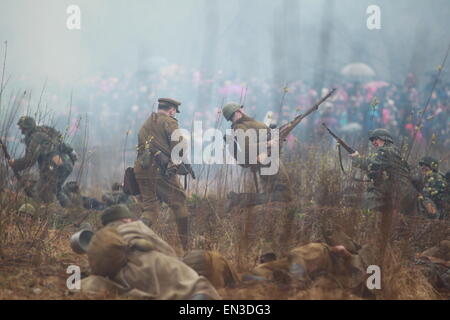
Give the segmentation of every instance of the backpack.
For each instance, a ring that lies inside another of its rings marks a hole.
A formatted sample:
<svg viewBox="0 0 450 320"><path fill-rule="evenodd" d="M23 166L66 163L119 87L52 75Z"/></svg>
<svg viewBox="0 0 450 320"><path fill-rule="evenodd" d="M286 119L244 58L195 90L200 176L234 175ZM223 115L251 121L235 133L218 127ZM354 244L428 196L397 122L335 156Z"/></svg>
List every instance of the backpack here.
<svg viewBox="0 0 450 320"><path fill-rule="evenodd" d="M65 154L68 155L73 163L78 159L72 147L64 142L61 133L53 127L43 125L36 127L36 131L42 134L46 137L45 141L42 141L42 143L47 145L49 154L53 153L57 153L63 155Z"/></svg>

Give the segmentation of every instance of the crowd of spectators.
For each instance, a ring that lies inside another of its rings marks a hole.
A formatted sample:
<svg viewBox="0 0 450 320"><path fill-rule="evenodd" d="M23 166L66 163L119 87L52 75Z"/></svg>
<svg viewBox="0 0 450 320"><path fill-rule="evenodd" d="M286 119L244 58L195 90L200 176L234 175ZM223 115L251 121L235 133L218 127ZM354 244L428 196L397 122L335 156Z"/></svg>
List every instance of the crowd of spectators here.
<svg viewBox="0 0 450 320"><path fill-rule="evenodd" d="M306 110L332 87L338 88L336 94L320 107L319 111L305 121L295 133L299 137L305 141L315 140L320 132L320 123L324 122L337 131L354 137L353 133L357 131L359 138L373 128L382 127L388 129L397 137L412 137L416 134L416 144L423 145L432 141L446 147L450 145L449 128L450 82L439 80L431 97L426 113L421 115L429 96L434 79L419 88L416 78L413 74L406 75L403 83L394 83L372 79L354 81L343 78L326 88L314 88L310 83L300 80L293 81L282 84L258 78L240 79L230 79L222 71L206 76L197 70L190 70L182 66L173 64L153 72L143 71L136 73L126 73L120 76L97 76L88 80L83 91L75 99L73 114L90 114L91 122L90 134L91 146L108 141L122 141L126 134L130 135L130 141L134 141L138 130L143 121L156 106L158 97L168 96L180 100L182 113L179 117L180 127L191 130L193 120L202 120L204 128L220 126L224 130L227 126L220 116L220 107L229 100L242 102L247 113L262 121L269 111L273 111L273 121L279 124ZM416 125L420 122L424 123L415 134Z"/></svg>

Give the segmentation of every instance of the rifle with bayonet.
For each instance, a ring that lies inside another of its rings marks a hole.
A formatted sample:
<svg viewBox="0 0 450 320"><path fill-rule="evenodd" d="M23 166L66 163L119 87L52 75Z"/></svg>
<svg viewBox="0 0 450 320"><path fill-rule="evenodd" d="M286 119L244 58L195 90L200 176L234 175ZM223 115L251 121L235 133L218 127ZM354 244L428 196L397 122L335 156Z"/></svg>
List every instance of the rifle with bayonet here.
<svg viewBox="0 0 450 320"><path fill-rule="evenodd" d="M9 165L9 161L12 159L11 156L10 156L6 146L0 138L0 145L2 149L6 159ZM16 179L20 181L21 177L18 172L11 167L11 164L10 166L11 168L16 178Z"/></svg>
<svg viewBox="0 0 450 320"><path fill-rule="evenodd" d="M282 125L279 129L279 137L280 141L285 141L287 137L290 133L301 121L312 113L318 110L319 106L324 102L331 96L332 96L337 89L333 88L329 93L320 99L320 100L304 113L297 116L291 121L286 124Z"/></svg>
<svg viewBox="0 0 450 320"><path fill-rule="evenodd" d="M352 154L356 152L356 151L347 144L332 131L327 127L325 123L322 123L322 124L330 134L339 144L341 146L350 154Z"/></svg>

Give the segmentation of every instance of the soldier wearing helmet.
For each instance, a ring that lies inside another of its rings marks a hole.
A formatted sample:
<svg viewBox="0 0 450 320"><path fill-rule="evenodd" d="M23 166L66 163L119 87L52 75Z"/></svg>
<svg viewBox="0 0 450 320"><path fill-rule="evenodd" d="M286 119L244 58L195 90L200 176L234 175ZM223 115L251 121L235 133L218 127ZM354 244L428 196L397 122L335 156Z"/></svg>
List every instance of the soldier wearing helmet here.
<svg viewBox="0 0 450 320"><path fill-rule="evenodd" d="M245 193L237 194L231 191L228 197L227 211L231 211L234 206L251 206L273 202L280 202L284 214L280 217L283 221L284 228L279 242L282 246L286 246L289 241L293 217L293 211L289 207L293 199L293 194L288 175L280 158L272 161L278 161L278 170L275 174L269 175L263 174L262 168L268 164L265 164L271 148L279 148L279 143L275 139L271 139L271 132L268 126L246 115L241 106L236 103L232 102L225 105L222 111L224 118L231 122L231 128L237 136L240 130L245 134L249 134L248 138L241 139L234 137L234 142L230 144L232 156L237 160L239 165L244 168L249 168L252 172L254 180L256 193ZM273 230L270 230L265 240L274 248ZM249 147L256 147L256 159L250 159L251 152ZM261 143L267 143L267 152L261 151ZM260 192L259 188L258 177L261 184L263 193ZM252 140L251 130L255 130ZM262 137L261 134L267 134L267 137ZM260 129L266 130L265 132Z"/></svg>
<svg viewBox="0 0 450 320"><path fill-rule="evenodd" d="M371 182L370 186L367 189L366 207L371 210L384 211L389 211L393 210L401 212L408 215L414 215L417 211L417 193L411 181L409 165L402 156L399 149L394 144L394 139L388 130L384 129L375 129L369 133L369 139L376 151L363 158L357 151L351 155L353 166L361 169L366 172Z"/></svg>
<svg viewBox="0 0 450 320"><path fill-rule="evenodd" d="M36 123L34 119L34 118L28 116L24 116L20 118L17 124L19 127L23 135L28 135L26 134L31 133L35 130L36 126Z"/></svg>
<svg viewBox="0 0 450 320"><path fill-rule="evenodd" d="M245 163L239 163L242 167L251 169L251 171L258 174L262 182L264 190L267 196L267 202L272 196L272 200L285 201L292 201L292 193L288 176L280 160L280 164L278 173L271 175L261 175L261 159L267 156L266 154L258 152L256 165L251 163L249 157L249 148L251 144L259 144L261 139L259 130L263 129L267 130L267 140L269 146L275 146L276 142L270 139L270 129L267 125L252 118L245 114L242 107L238 103L230 102L225 105L222 112L226 120L232 122L231 128L235 131L238 130L242 130L245 132L248 130L256 130L256 141L246 141L246 145L238 146L238 148L234 148L233 156L238 159L237 153L241 150L241 152L245 152L245 156L241 159L245 159Z"/></svg>
<svg viewBox="0 0 450 320"><path fill-rule="evenodd" d="M420 169L422 177L422 183L419 192L420 192L421 208L425 215L431 218L438 218L442 219L448 217L449 213L448 202L449 202L448 187L444 177L439 172L439 161L436 159L425 155L419 162Z"/></svg>
<svg viewBox="0 0 450 320"><path fill-rule="evenodd" d="M24 116L19 119L17 124L24 137L23 141L26 146L25 155L21 158L8 160L14 171L19 172L31 167L37 162L39 169L39 179L36 185L37 198L44 203L51 203L56 195L62 206L67 198L62 189L63 184L72 171L76 156L72 148L63 142L61 134L52 127L42 126L37 126L35 121L32 117Z"/></svg>

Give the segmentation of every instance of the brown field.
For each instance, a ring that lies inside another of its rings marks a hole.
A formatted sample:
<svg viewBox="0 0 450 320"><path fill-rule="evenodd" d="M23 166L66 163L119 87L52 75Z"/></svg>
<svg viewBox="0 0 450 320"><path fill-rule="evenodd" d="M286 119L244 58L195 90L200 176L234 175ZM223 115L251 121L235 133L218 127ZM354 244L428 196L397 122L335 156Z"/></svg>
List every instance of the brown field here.
<svg viewBox="0 0 450 320"><path fill-rule="evenodd" d="M376 214L345 206L343 201L351 189L357 200L364 188L363 183L353 181L350 177L353 173L344 176L340 171L332 153L320 153L314 149L304 150L298 161L287 161L289 171L297 197L292 208L291 232L285 246L281 245L279 239L285 232L284 216L278 204L232 210L229 214L224 211L227 190L252 189L250 176L235 174L226 166L210 174L208 194L203 197L206 180L202 177L190 185L188 203L191 216L190 224L192 239L192 247L219 251L242 273L250 270L256 265L263 246L263 239L274 238L273 245L278 255L283 255L289 248L315 241L323 241L323 230L340 226L354 240L360 244L369 242L378 232ZM65 284L68 276L66 270L69 265L79 265L83 275L90 273L86 256L74 254L69 245L69 236L78 230L74 225L86 212L62 210L58 205L39 209L33 218L18 216L18 209L25 199L12 192L4 192L1 199L0 224L0 299L88 299L80 293L70 293ZM375 292L375 299L448 299L448 293L434 289L415 263L414 255L450 236L449 221L437 221L400 216L396 218L390 247L387 253L386 266L383 270L382 289ZM319 285L305 288L270 283L262 285L247 284L231 289L219 289L220 294L226 299L361 299L342 289L328 289ZM175 224L169 209L164 207L154 230L173 246L182 257L183 253L178 243ZM95 227L99 227L99 212L92 211L86 220ZM133 205L131 210L137 213L137 207Z"/></svg>

